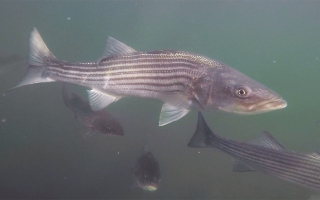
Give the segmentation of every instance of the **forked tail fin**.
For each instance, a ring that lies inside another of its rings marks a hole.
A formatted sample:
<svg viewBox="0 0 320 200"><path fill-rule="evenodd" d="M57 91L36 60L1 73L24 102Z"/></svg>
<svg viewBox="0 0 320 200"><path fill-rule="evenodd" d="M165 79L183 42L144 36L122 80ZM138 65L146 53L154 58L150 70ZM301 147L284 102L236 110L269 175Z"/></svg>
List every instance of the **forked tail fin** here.
<svg viewBox="0 0 320 200"><path fill-rule="evenodd" d="M29 66L25 75L23 79L18 85L13 88L9 89L11 90L18 87L26 85L44 82L50 82L55 81L44 74L47 64L47 60L51 60L56 59L55 57L50 51L47 47L36 28L33 28L33 29L30 34L29 43L29 55L28 62Z"/></svg>

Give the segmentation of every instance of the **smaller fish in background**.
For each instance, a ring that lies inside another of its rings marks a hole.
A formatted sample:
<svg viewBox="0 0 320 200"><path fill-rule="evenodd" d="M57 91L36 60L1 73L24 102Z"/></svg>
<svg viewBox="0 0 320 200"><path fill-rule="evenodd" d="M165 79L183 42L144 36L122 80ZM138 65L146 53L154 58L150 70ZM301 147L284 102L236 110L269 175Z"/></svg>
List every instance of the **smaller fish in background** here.
<svg viewBox="0 0 320 200"><path fill-rule="evenodd" d="M94 133L98 133L110 136L123 136L124 132L122 127L120 123L112 116L107 112L103 110L96 111L92 111L90 104L82 99L76 94L72 92L71 98L69 95L65 84L63 84L62 94L64 102L69 109L74 113L76 118L83 124L88 128L88 133L84 136L87 137L93 135Z"/></svg>
<svg viewBox="0 0 320 200"><path fill-rule="evenodd" d="M144 150L144 152L138 159L133 170L133 172L137 185L144 190L149 191L154 191L158 189L159 183L161 179L161 177L160 168L158 163L153 155L150 151Z"/></svg>
<svg viewBox="0 0 320 200"><path fill-rule="evenodd" d="M246 142L237 141L225 138L213 132L207 124L200 111L198 114L198 121L196 131L187 146L194 148L216 148L232 156L235 160L233 167L233 172L248 172L256 170L272 176L312 190L319 194L320 191L320 153L317 151L310 153L300 153L287 150L284 146L277 141L269 132L264 131L259 138Z"/></svg>

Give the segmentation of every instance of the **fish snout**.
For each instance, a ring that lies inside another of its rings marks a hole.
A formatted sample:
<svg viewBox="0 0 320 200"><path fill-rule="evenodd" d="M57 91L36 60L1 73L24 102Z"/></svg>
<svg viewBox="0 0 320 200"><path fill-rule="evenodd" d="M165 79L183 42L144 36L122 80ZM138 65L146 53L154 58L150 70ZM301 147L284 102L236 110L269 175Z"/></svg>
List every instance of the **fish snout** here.
<svg viewBox="0 0 320 200"><path fill-rule="evenodd" d="M249 106L248 110L254 113L268 112L269 111L285 108L287 106L287 102L281 98L271 98L273 99L269 99L250 106Z"/></svg>

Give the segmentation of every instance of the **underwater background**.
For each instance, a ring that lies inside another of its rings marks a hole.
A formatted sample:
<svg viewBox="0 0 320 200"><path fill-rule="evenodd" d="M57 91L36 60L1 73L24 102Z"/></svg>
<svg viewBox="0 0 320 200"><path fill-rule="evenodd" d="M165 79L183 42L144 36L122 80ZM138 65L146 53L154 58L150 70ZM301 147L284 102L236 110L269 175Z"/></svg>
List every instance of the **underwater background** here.
<svg viewBox="0 0 320 200"><path fill-rule="evenodd" d="M223 62L265 85L280 94L289 105L284 109L257 115L238 115L220 112L203 112L208 124L214 132L228 138L244 141L258 137L262 130L267 130L282 144L289 150L306 153L320 149L320 1L250 1L190 1L175 0L153 1L100 1L96 0L84 1L23 1L1 0L0 5L0 173L0 198L25 198L150 199L309 199L313 192L309 190L258 172L242 173L232 172L232 157L216 149L200 149L188 148L187 144L196 129L197 114L194 110L181 119L163 127L157 126L162 103L154 100L131 98L124 98L108 106L106 110L120 122L124 130L124 136L113 137L97 134L85 139L86 130L65 105L62 99L62 84L58 82L31 85L19 88L8 93L5 92L20 82L27 68L28 46L29 34L33 27L37 28L48 47L57 58L73 62L88 61L97 61L102 54L107 37L111 36L139 51L148 51L162 49L183 50L203 55ZM132 170L137 159L144 148L148 148L154 155L159 163L162 177L158 190L153 192L146 192L134 186ZM86 88L78 86L69 86L86 100Z"/></svg>

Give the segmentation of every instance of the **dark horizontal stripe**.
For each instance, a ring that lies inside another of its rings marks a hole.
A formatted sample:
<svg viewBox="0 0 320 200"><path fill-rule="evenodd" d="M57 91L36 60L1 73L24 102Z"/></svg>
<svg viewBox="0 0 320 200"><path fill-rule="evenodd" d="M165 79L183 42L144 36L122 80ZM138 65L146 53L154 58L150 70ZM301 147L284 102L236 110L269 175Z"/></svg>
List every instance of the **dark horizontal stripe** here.
<svg viewBox="0 0 320 200"><path fill-rule="evenodd" d="M138 61L133 60L129 60L117 59L119 60L115 60L108 62L104 62L99 64L95 63L67 63L69 64L64 63L61 65L52 65L52 67L59 68L66 70L83 71L88 71L92 69L93 70L98 72L103 71L126 70L134 69L138 68L143 69L148 69L157 67L166 68L171 68L177 66L185 67L191 69L189 70L193 70L196 69L202 66L204 66L199 63L193 62L189 60L185 59L178 59L174 60L170 59L169 60L163 59L152 59L136 60Z"/></svg>
<svg viewBox="0 0 320 200"><path fill-rule="evenodd" d="M139 75L141 76L129 77L121 77L117 78L111 77L110 76L109 81L115 81L113 82L122 81L134 81L142 79L143 80L147 80L151 81L154 80L158 81L171 80L175 80L182 79L189 80L186 82L191 82L192 78L192 76L178 75L169 75L165 77L159 76L147 76Z"/></svg>
<svg viewBox="0 0 320 200"><path fill-rule="evenodd" d="M164 74L181 73L185 74L184 73L192 75L201 75L198 72L193 70L193 71L186 69L172 69L168 68L167 70L144 70L136 71L120 72L108 73L108 76L113 77L111 76L128 75L132 75L137 74L141 75L146 74Z"/></svg>
<svg viewBox="0 0 320 200"><path fill-rule="evenodd" d="M48 73L52 73L53 72L67 74L95 74L101 76L107 76L105 75L112 76L118 75L139 74L146 74L151 73L149 74L166 73L182 73L182 72L195 75L199 74L201 73L195 70L192 70L184 66L172 66L166 67L162 66L160 70L157 66L149 66L144 68L140 66L138 66L135 71L131 71L129 70L134 68L133 67L129 67L125 68L129 71L118 71L118 69L114 69L114 70L111 69L99 70L95 68L85 69L74 69L66 67L67 68L59 67L49 67Z"/></svg>
<svg viewBox="0 0 320 200"><path fill-rule="evenodd" d="M90 82L97 82L103 84L101 85L105 85L107 81L108 82L115 82L115 85L123 85L121 86L128 85L126 86L135 85L155 86L167 87L178 86L185 86L185 84L180 82L180 81L165 83L167 82L161 83L162 82L157 83L143 82L137 82L137 80L141 78L137 77L139 78L134 77L132 78L117 79L120 80L129 80L133 82L127 83L120 83L113 79L109 79L105 78L101 79L93 78L85 78L85 82L83 78L75 77L65 76L61 74L54 74L54 77L58 78L65 81L75 82L80 83L78 82L83 82L84 84ZM149 79L152 80L164 80L169 78L165 78L163 79L160 77L158 77L154 79ZM172 80L176 80L176 77L172 77ZM181 77L186 79L189 77ZM109 84L112 85L112 84L113 83Z"/></svg>
<svg viewBox="0 0 320 200"><path fill-rule="evenodd" d="M113 81L115 85L137 85L156 86L169 87L178 85L182 86L186 85L191 82L191 78L188 76L178 76L158 77L154 77L150 78L146 77L138 77L116 78L112 78L108 79L107 77L105 78L86 77L70 76L63 74L52 74L53 79L54 77L58 78L67 82L74 82L78 83L80 82L84 84L89 83L100 83L101 85L105 85L109 81L111 86ZM148 82L148 80L151 81L161 81L162 79L162 82L154 83ZM132 81L133 82L123 83L118 83L121 81L128 81ZM186 79L185 83L183 83L179 80L177 79ZM170 82L163 80L171 80Z"/></svg>
<svg viewBox="0 0 320 200"><path fill-rule="evenodd" d="M130 91L126 90L121 90L121 93L126 94L131 93L135 93L135 96L139 94L138 93L145 91L156 92L164 92L181 93L182 95L183 91L182 90L172 89L167 88L164 90L160 88L158 90L153 88L154 89L149 89L141 87L139 88L130 88ZM73 79L68 77L58 76L57 74L56 78L59 80L64 82L75 83L86 86L91 86L103 88L105 85L105 83L103 83L97 82L99 83L91 82L87 83L89 82L82 83L82 81L78 79ZM116 87L112 86L110 86L109 90L118 89L116 85ZM161 87L168 87L168 84L162 84ZM146 85L146 86L148 85L144 83L139 84L142 85ZM176 83L178 84L172 84L175 85L180 85L180 83ZM159 83L158 85L154 85L160 87ZM140 83L134 83L137 85ZM121 85L124 86L126 86L126 84ZM152 86L151 84L147 84L150 85ZM183 85L182 83L181 85ZM126 88L128 88L127 86ZM107 88L106 90L108 90Z"/></svg>
<svg viewBox="0 0 320 200"><path fill-rule="evenodd" d="M156 91L153 89L142 88L144 87L140 88L134 88L129 90L125 90L121 92L124 94L133 94L135 96L140 95L141 92L167 92L173 93L182 94L182 91L180 90L171 89L171 90ZM154 96L153 98L155 98Z"/></svg>
<svg viewBox="0 0 320 200"><path fill-rule="evenodd" d="M160 70L156 70L136 71L120 72L110 73L104 72L106 73L96 73L93 71L86 71L86 73L77 71L62 71L58 68L50 69L51 70L47 72L53 75L58 74L62 74L65 76L70 75L68 76L88 77L98 77L111 78L115 76L124 76L123 79L127 78L126 75L132 75L136 77L155 78L165 78L164 76L160 76L160 74L166 73L169 75L165 77L176 76L184 76L189 78L194 77L199 77L202 75L201 74L195 71L189 71L185 69L176 69ZM170 74L174 74L175 75L170 75ZM189 74L189 76L187 75L185 74ZM178 74L180 73L181 75ZM145 74L150 74L148 75Z"/></svg>

